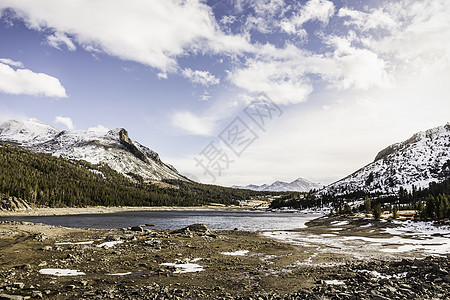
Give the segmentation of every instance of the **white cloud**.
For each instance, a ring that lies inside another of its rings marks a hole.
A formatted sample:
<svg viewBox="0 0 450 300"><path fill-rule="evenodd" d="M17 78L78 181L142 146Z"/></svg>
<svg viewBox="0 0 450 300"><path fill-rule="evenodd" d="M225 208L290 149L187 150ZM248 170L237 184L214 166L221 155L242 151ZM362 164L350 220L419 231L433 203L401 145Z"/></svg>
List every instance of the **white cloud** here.
<svg viewBox="0 0 450 300"><path fill-rule="evenodd" d="M30 28L45 31L52 29L57 33L50 38L50 42L58 45L62 42L73 49L72 41L65 37L70 36L86 50L95 49L124 60L130 60L159 69L163 72L175 72L177 68L177 57L190 52L224 53L235 54L253 48L243 37L225 34L221 32L209 6L199 0L188 0L184 1L174 0L161 1L157 0L137 0L129 2L105 0L92 1L88 0L71 1L43 0L38 2L31 0L5 0L0 3L0 10L11 8L16 12L17 16L23 19Z"/></svg>
<svg viewBox="0 0 450 300"><path fill-rule="evenodd" d="M202 101L209 101L211 98L211 96L209 92L208 91L204 91L201 96L200 99Z"/></svg>
<svg viewBox="0 0 450 300"><path fill-rule="evenodd" d="M23 94L28 95L54 97L63 98L67 97L66 91L58 79L49 75L42 73L36 73L28 69L19 69L15 70L9 66L3 63L0 63L0 92L16 95Z"/></svg>
<svg viewBox="0 0 450 300"><path fill-rule="evenodd" d="M310 21L318 21L324 24L328 24L330 18L334 15L335 11L335 6L331 1L325 0L309 0L305 5L301 6L298 14L294 14L291 18L285 19L280 22L280 26L286 33L291 34L298 34L304 36L305 32L302 26L306 23Z"/></svg>
<svg viewBox="0 0 450 300"><path fill-rule="evenodd" d="M102 125L96 125L98 126L88 128L88 131L94 132L100 134L106 134L109 130L108 128Z"/></svg>
<svg viewBox="0 0 450 300"><path fill-rule="evenodd" d="M157 77L160 79L168 79L168 77L167 73L163 72L161 72L157 74Z"/></svg>
<svg viewBox="0 0 450 300"><path fill-rule="evenodd" d="M1 63L14 67L20 68L24 68L24 67L23 63L19 61L15 61L11 59L7 58L0 58L0 63Z"/></svg>
<svg viewBox="0 0 450 300"><path fill-rule="evenodd" d="M364 49L353 47L350 40L342 37L329 37L328 41L335 49L333 58L336 63L336 73L328 76L324 73L324 77L330 81L336 86L341 89L353 88L366 90L373 87L377 87L386 88L391 86L387 70L387 65L383 59L379 57L376 53L367 49Z"/></svg>
<svg viewBox="0 0 450 300"><path fill-rule="evenodd" d="M247 67L237 69L228 75L228 79L236 85L252 93L264 92L275 102L279 104L288 104L304 102L312 91L313 89L308 79L302 71L300 71L294 66L290 64L292 62L266 61L248 60Z"/></svg>
<svg viewBox="0 0 450 300"><path fill-rule="evenodd" d="M67 129L72 130L75 128L71 119L72 118L67 117L57 116L54 121L56 123L64 125Z"/></svg>
<svg viewBox="0 0 450 300"><path fill-rule="evenodd" d="M189 81L196 84L200 84L206 86L215 85L221 83L219 82L221 81L208 71L193 70L189 68L184 68L186 69L182 70L182 74L185 78L189 79Z"/></svg>
<svg viewBox="0 0 450 300"><path fill-rule="evenodd" d="M181 111L179 112L175 112L172 116L172 125L180 129L189 134L194 135L209 136L213 133L214 127L214 120L208 117L199 117L190 112L186 111Z"/></svg>
<svg viewBox="0 0 450 300"><path fill-rule="evenodd" d="M47 43L51 46L55 48L60 49L60 45L65 45L69 51L75 51L76 47L70 38L65 34L61 32L55 32L54 34L47 37Z"/></svg>

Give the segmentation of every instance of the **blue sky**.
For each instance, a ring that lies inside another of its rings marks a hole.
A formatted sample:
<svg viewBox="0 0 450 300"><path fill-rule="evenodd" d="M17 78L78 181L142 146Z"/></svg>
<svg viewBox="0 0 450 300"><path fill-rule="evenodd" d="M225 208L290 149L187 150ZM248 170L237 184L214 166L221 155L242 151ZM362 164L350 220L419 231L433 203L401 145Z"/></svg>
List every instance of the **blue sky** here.
<svg viewBox="0 0 450 300"><path fill-rule="evenodd" d="M153 149L182 172L203 182L227 185L271 182L275 180L291 181L300 177L329 184L372 161L378 151L390 144L404 140L414 133L448 122L450 84L450 3L445 0L402 1L254 0L201 1L195 0L65 0L1 0L0 5L0 121L15 118L37 118L46 123L64 129L113 128L122 127L128 130L131 138ZM245 116L244 110L261 91L284 113L271 119L263 130ZM257 138L238 156L219 136L239 116ZM221 171L210 169L214 177L196 164L212 141L229 162Z"/></svg>

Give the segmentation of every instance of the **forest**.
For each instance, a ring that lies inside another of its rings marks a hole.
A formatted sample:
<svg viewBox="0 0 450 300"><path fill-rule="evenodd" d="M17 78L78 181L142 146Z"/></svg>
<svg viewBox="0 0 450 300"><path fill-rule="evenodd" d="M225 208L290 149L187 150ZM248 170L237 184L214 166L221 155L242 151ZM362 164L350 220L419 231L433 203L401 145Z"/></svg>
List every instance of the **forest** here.
<svg viewBox="0 0 450 300"><path fill-rule="evenodd" d="M194 206L212 203L219 203L228 205L237 204L239 200L245 200L265 193L196 183L191 181L183 181L167 180L165 186L146 182L136 175L127 177L115 171L106 165L93 165L85 161L71 160L41 153L36 153L13 146L0 143L0 196L5 197L13 196L26 200L29 204L41 207L71 207L102 206Z"/></svg>
<svg viewBox="0 0 450 300"><path fill-rule="evenodd" d="M427 188L420 189L413 187L410 192L401 187L398 193L390 195L376 194L368 194L362 191L337 196L331 194L319 195L316 190L308 193L297 193L293 192L285 195L279 199L274 200L270 208L290 207L298 209L332 207L335 213L342 214L350 214L360 212L370 213L377 217L381 214L381 211L386 210L393 212L395 214L399 210L417 210L415 218L421 220L442 220L450 218L450 178L448 178L439 183L431 182ZM361 204L350 206L350 204L356 202Z"/></svg>

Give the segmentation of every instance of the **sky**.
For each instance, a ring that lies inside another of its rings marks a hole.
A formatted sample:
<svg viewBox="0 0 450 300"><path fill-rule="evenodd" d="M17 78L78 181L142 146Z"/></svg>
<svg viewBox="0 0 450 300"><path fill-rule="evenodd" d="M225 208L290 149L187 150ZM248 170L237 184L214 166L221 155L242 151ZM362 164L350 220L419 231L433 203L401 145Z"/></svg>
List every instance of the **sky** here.
<svg viewBox="0 0 450 300"><path fill-rule="evenodd" d="M233 0L211 1L187 0L0 0L0 120L36 118L59 129L74 130L126 128L132 139L158 152L164 162L172 164L183 174L198 181L228 186L270 183L276 180L291 181L299 177L326 184L336 181L371 162L379 151L391 144L405 140L417 132L450 122L450 0L403 0L397 1L365 0L314 0L300 1L278 0Z"/></svg>

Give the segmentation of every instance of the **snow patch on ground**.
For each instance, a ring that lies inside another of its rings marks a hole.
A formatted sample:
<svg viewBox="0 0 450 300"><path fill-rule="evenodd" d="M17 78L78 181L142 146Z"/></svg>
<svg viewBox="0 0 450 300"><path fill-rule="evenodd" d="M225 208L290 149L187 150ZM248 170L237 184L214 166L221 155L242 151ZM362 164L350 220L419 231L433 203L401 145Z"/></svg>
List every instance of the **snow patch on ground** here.
<svg viewBox="0 0 450 300"><path fill-rule="evenodd" d="M44 275L63 276L72 276L87 275L83 272L81 272L77 270L63 269L55 269L49 268L47 269L43 269L39 270L39 273Z"/></svg>
<svg viewBox="0 0 450 300"><path fill-rule="evenodd" d="M349 223L349 221L334 221L330 223L334 226L341 226L348 225Z"/></svg>
<svg viewBox="0 0 450 300"><path fill-rule="evenodd" d="M80 242L58 242L54 244L56 245L87 245L92 244L95 242L93 241L84 241Z"/></svg>
<svg viewBox="0 0 450 300"><path fill-rule="evenodd" d="M109 248L115 246L115 245L123 243L123 241L108 241L110 242L105 242L98 245L96 246L99 247L104 247Z"/></svg>
<svg viewBox="0 0 450 300"><path fill-rule="evenodd" d="M107 274L105 275L114 276L123 276L130 275L133 273L131 272L125 272L123 273L117 273Z"/></svg>
<svg viewBox="0 0 450 300"><path fill-rule="evenodd" d="M344 285L345 283L344 281L340 280L325 280L324 282L329 285Z"/></svg>
<svg viewBox="0 0 450 300"><path fill-rule="evenodd" d="M238 250L240 251L228 252L222 252L220 253L224 255L235 256L244 256L250 252L247 250Z"/></svg>
<svg viewBox="0 0 450 300"><path fill-rule="evenodd" d="M199 258L195 258L193 259L184 259L183 261L179 261L176 263L162 263L159 265L175 267L175 271L172 273L186 273L199 272L204 270L204 267L194 263L203 259Z"/></svg>

